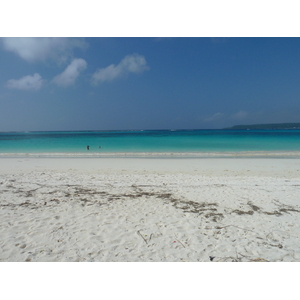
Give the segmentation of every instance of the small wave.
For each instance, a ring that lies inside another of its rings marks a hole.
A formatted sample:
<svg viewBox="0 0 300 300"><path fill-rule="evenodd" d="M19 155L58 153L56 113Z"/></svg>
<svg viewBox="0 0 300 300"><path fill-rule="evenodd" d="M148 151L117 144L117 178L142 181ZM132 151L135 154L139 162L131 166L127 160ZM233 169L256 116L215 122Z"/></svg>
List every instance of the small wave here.
<svg viewBox="0 0 300 300"><path fill-rule="evenodd" d="M79 152L77 153L72 152L50 153L0 153L0 158L18 158L22 157L29 158L300 158L300 151L282 152L260 151L246 151L242 152L120 152L86 153Z"/></svg>

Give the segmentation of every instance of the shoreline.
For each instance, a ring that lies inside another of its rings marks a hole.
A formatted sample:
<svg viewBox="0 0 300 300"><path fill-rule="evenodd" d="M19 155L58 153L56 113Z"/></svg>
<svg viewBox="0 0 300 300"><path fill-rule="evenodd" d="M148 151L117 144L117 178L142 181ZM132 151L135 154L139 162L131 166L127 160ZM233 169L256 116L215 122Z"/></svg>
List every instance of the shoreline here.
<svg viewBox="0 0 300 300"><path fill-rule="evenodd" d="M14 153L12 152L0 153L0 158L10 158L19 157L23 158L27 157L36 158L42 157L43 158L107 158L205 158L203 159L210 158L300 158L300 151L245 151L231 152L228 151L224 152L101 152L103 153L95 152L46 152L36 153L32 152L26 153L27 152Z"/></svg>

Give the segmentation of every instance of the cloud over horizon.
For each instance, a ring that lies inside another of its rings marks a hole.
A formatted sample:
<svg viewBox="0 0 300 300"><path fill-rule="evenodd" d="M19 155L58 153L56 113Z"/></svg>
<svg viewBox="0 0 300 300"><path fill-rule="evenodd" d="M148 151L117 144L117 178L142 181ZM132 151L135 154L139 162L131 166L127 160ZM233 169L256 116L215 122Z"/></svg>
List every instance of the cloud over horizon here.
<svg viewBox="0 0 300 300"><path fill-rule="evenodd" d="M87 62L83 59L73 59L72 61L66 69L62 73L58 75L53 78L52 82L58 85L59 86L66 87L74 84L77 78L80 74L80 72L84 71L87 67Z"/></svg>
<svg viewBox="0 0 300 300"><path fill-rule="evenodd" d="M214 121L221 118L225 116L224 113L223 113L217 112L219 113L216 113L210 117L205 118L204 117L203 122L209 122Z"/></svg>
<svg viewBox="0 0 300 300"><path fill-rule="evenodd" d="M233 120L234 119L239 119L237 120L242 119L243 119L247 118L249 114L247 113L249 112L244 111L240 111L232 115Z"/></svg>
<svg viewBox="0 0 300 300"><path fill-rule="evenodd" d="M117 65L112 64L105 68L98 69L93 75L92 78L92 83L95 85L102 83L106 81L111 81L118 78L123 76L129 73L137 73L135 74L141 73L150 69L147 65L146 59L142 55L136 54L131 54L133 55L129 55L125 56L123 60Z"/></svg>
<svg viewBox="0 0 300 300"><path fill-rule="evenodd" d="M37 73L36 72L33 76L29 75L23 77L17 80L14 79L8 80L6 86L10 89L29 90L38 90L42 87L43 81L41 75Z"/></svg>
<svg viewBox="0 0 300 300"><path fill-rule="evenodd" d="M1 38L3 45L4 49L14 53L24 60L28 62L33 62L42 61L51 58L59 62L63 62L67 60L71 55L74 48L79 48L83 49L87 47L88 44L82 39L76 38L66 38L44 37L5 37Z"/></svg>

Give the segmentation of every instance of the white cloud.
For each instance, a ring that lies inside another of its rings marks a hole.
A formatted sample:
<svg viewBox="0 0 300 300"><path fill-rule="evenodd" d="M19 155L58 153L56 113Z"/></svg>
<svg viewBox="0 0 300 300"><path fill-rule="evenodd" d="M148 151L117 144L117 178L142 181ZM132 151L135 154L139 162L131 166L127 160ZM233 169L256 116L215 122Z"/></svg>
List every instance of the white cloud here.
<svg viewBox="0 0 300 300"><path fill-rule="evenodd" d="M36 72L33 76L29 75L25 76L18 80L12 79L7 81L7 87L11 89L30 90L39 90L41 87L43 83L42 77L37 73Z"/></svg>
<svg viewBox="0 0 300 300"><path fill-rule="evenodd" d="M93 74L92 79L92 83L96 85L96 84L101 83L107 81L111 81L115 79L125 75L131 72L132 73L141 73L149 69L147 65L146 59L142 55L136 54L132 54L134 55L129 55L127 56L117 65L112 64L105 68L99 69Z"/></svg>
<svg viewBox="0 0 300 300"><path fill-rule="evenodd" d="M5 50L10 51L16 54L23 59L29 62L43 61L49 58L55 59L56 61L61 62L65 61L66 59L70 57L73 48L83 48L87 47L87 43L83 39L73 38L64 38L44 37L40 38L36 37L19 37L6 37L2 39L3 45Z"/></svg>
<svg viewBox="0 0 300 300"><path fill-rule="evenodd" d="M219 113L216 113L210 117L205 118L204 117L203 122L209 122L214 121L223 117L224 115L224 113L223 113L217 112Z"/></svg>
<svg viewBox="0 0 300 300"><path fill-rule="evenodd" d="M65 71L53 78L52 82L60 86L66 87L72 85L76 82L75 81L82 71L86 69L87 65L87 62L83 59L74 59L70 64L65 70Z"/></svg>
<svg viewBox="0 0 300 300"><path fill-rule="evenodd" d="M244 111L239 111L239 112L233 115L232 116L233 119L246 119L244 118L248 117L248 112Z"/></svg>

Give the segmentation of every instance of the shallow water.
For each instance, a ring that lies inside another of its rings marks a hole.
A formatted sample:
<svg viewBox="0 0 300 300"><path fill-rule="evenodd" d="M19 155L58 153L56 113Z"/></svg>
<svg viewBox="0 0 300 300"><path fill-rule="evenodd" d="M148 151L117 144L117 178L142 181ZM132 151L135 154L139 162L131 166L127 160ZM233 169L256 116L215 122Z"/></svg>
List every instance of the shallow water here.
<svg viewBox="0 0 300 300"><path fill-rule="evenodd" d="M57 132L12 132L0 133L0 153L88 153L92 154L111 153L181 153L213 153L233 152L235 153L253 151L285 152L300 151L300 130L179 130L175 131L165 130L157 130L153 131L111 131ZM89 150L86 149L89 144Z"/></svg>

